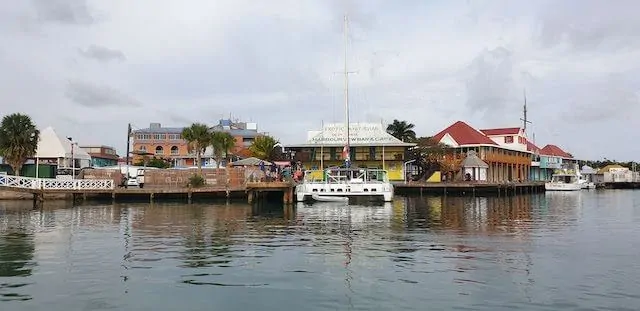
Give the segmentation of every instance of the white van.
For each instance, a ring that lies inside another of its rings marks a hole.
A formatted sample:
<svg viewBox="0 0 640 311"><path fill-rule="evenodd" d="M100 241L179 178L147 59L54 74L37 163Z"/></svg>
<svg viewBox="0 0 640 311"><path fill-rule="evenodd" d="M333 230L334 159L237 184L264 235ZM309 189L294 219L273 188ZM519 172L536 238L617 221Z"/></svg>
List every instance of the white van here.
<svg viewBox="0 0 640 311"><path fill-rule="evenodd" d="M143 188L145 181L144 174L145 176L145 168L138 167L134 166L128 166L128 173L125 165L120 167L122 174L128 177L126 184L129 187L136 187Z"/></svg>

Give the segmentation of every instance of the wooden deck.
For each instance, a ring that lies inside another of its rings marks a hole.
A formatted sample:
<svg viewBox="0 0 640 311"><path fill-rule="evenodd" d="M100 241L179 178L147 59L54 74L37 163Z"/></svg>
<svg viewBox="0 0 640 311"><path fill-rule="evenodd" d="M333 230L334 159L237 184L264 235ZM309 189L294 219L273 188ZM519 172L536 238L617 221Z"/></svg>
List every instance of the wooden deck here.
<svg viewBox="0 0 640 311"><path fill-rule="evenodd" d="M400 183L394 184L396 194L413 194L417 193L448 194L499 194L533 193L544 192L544 182L525 182L503 183L469 182L460 182L418 183L413 182L409 183Z"/></svg>

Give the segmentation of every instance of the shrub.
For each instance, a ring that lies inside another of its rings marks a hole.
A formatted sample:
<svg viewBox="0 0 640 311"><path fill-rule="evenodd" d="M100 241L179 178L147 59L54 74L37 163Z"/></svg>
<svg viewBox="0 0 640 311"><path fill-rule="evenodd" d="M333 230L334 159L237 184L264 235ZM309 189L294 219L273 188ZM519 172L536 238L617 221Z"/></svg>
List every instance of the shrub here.
<svg viewBox="0 0 640 311"><path fill-rule="evenodd" d="M205 185L205 180L202 176L198 174L194 174L189 178L189 182L188 185L195 188L201 187Z"/></svg>

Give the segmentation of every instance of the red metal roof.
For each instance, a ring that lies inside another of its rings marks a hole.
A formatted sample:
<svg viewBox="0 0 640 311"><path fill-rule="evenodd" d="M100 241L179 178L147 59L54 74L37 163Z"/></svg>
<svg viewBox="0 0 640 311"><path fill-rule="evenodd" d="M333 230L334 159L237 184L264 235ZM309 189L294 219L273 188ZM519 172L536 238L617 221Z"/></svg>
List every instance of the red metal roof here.
<svg viewBox="0 0 640 311"><path fill-rule="evenodd" d="M433 136L434 141L440 142L445 135L448 134L456 141L458 145L462 146L469 145L499 145L482 133L464 122L458 121L446 128L440 132Z"/></svg>
<svg viewBox="0 0 640 311"><path fill-rule="evenodd" d="M482 129L479 131L488 136L503 135L518 135L521 129L520 127L513 127L511 128L502 128L486 129Z"/></svg>
<svg viewBox="0 0 640 311"><path fill-rule="evenodd" d="M535 153L541 153L541 149L533 143L527 140L527 151Z"/></svg>
<svg viewBox="0 0 640 311"><path fill-rule="evenodd" d="M564 151L556 145L549 144L547 145L541 149L541 154L543 155L547 155L560 157L567 158L574 158L570 154Z"/></svg>

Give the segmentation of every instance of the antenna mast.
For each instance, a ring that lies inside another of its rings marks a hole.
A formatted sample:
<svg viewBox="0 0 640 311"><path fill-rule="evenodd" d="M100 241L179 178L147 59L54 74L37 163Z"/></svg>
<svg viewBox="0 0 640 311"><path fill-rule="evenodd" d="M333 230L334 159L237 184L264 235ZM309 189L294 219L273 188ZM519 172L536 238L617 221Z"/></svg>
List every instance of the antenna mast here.
<svg viewBox="0 0 640 311"><path fill-rule="evenodd" d="M524 100L523 113L523 118L519 119L522 121L523 121L523 129L526 134L527 124L533 123L532 122L528 120L527 111L526 88L523 91Z"/></svg>

